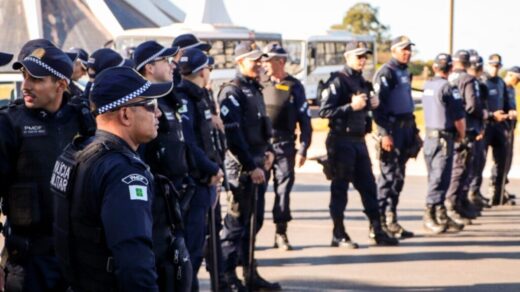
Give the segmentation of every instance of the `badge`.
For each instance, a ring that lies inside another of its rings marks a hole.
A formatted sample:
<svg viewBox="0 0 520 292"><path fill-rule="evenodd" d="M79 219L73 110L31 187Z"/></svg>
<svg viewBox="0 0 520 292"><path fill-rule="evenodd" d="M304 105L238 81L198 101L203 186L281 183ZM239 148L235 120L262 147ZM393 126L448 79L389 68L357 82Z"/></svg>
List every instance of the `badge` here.
<svg viewBox="0 0 520 292"><path fill-rule="evenodd" d="M135 200L148 201L147 188L146 186L136 185L129 185L130 200Z"/></svg>
<svg viewBox="0 0 520 292"><path fill-rule="evenodd" d="M46 127L43 125L24 125L22 131L22 136L25 137L33 137L46 136L47 134Z"/></svg>
<svg viewBox="0 0 520 292"><path fill-rule="evenodd" d="M225 105L223 106L222 106L220 111L221 113L224 117L227 116L228 112L229 114L229 110Z"/></svg>
<svg viewBox="0 0 520 292"><path fill-rule="evenodd" d="M183 100L183 105L179 108L178 113L183 114L183 113L187 113L188 111L187 105Z"/></svg>
<svg viewBox="0 0 520 292"><path fill-rule="evenodd" d="M462 98L462 97L459 92L458 89L455 88L452 90L452 94L455 100L458 100Z"/></svg>
<svg viewBox="0 0 520 292"><path fill-rule="evenodd" d="M171 112L164 112L165 116L167 120L175 120L175 115Z"/></svg>
<svg viewBox="0 0 520 292"><path fill-rule="evenodd" d="M282 84L276 84L275 87L276 89L284 91L289 91L289 86Z"/></svg>
<svg viewBox="0 0 520 292"><path fill-rule="evenodd" d="M130 174L122 179L121 181L127 184L130 184L134 182L139 182L147 186L148 184L148 179L142 175L140 174Z"/></svg>
<svg viewBox="0 0 520 292"><path fill-rule="evenodd" d="M208 120L212 118L212 115L210 110L209 109L204 111L205 119Z"/></svg>

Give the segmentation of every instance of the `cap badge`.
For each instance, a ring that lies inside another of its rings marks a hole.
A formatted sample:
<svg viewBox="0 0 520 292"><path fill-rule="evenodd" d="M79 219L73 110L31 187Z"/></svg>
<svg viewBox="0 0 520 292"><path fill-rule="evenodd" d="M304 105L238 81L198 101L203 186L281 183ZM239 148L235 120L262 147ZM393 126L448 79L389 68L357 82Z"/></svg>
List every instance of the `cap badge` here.
<svg viewBox="0 0 520 292"><path fill-rule="evenodd" d="M44 48L38 48L34 50L31 54L31 56L36 57L34 58L40 59L44 56L46 52Z"/></svg>

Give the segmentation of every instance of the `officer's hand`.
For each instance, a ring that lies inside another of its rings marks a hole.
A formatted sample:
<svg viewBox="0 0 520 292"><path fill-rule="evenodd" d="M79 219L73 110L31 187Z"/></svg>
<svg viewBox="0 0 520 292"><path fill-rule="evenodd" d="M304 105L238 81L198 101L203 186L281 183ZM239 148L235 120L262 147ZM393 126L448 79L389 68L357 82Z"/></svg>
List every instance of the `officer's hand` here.
<svg viewBox="0 0 520 292"><path fill-rule="evenodd" d="M504 111L500 110L498 111L493 112L493 116L496 121L498 122L502 122L506 120L509 117L508 114L504 113Z"/></svg>
<svg viewBox="0 0 520 292"><path fill-rule="evenodd" d="M516 120L517 118L517 111L515 110L511 110L508 112L508 116L510 120Z"/></svg>
<svg viewBox="0 0 520 292"><path fill-rule="evenodd" d="M219 185L224 176L223 170L219 169L216 175L212 176L210 181L210 185Z"/></svg>
<svg viewBox="0 0 520 292"><path fill-rule="evenodd" d="M363 93L364 94L353 95L352 97L352 101L350 104L353 111L358 111L364 109L366 105L367 96Z"/></svg>
<svg viewBox="0 0 520 292"><path fill-rule="evenodd" d="M252 180L254 184L261 184L265 182L265 178L264 171L260 168L255 168L250 174Z"/></svg>
<svg viewBox="0 0 520 292"><path fill-rule="evenodd" d="M475 139L477 140L475 141L479 141L483 139L484 135L484 131L481 131L476 137Z"/></svg>
<svg viewBox="0 0 520 292"><path fill-rule="evenodd" d="M217 115L212 115L212 123L215 128L223 132L224 130L224 125L222 119Z"/></svg>
<svg viewBox="0 0 520 292"><path fill-rule="evenodd" d="M372 93L370 97L370 103L371 109L375 109L379 106L380 102L378 95L376 95Z"/></svg>
<svg viewBox="0 0 520 292"><path fill-rule="evenodd" d="M296 166L299 168L303 166L304 165L306 161L306 157L299 154L297 154L296 157Z"/></svg>
<svg viewBox="0 0 520 292"><path fill-rule="evenodd" d="M392 137L389 135L385 135L387 136L383 136L381 140L381 146L383 150L389 152L393 150L394 146Z"/></svg>
<svg viewBox="0 0 520 292"><path fill-rule="evenodd" d="M274 160L275 157L273 153L269 151L265 152L264 169L267 171L269 171L272 167Z"/></svg>

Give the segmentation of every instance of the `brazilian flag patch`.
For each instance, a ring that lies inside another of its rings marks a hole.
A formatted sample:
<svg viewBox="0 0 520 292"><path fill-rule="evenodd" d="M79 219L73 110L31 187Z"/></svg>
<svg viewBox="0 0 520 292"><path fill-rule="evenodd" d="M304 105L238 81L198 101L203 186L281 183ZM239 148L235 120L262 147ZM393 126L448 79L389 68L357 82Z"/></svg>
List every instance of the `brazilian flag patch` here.
<svg viewBox="0 0 520 292"><path fill-rule="evenodd" d="M146 186L136 185L130 185L129 188L130 196L130 200L137 200L148 201L147 188Z"/></svg>

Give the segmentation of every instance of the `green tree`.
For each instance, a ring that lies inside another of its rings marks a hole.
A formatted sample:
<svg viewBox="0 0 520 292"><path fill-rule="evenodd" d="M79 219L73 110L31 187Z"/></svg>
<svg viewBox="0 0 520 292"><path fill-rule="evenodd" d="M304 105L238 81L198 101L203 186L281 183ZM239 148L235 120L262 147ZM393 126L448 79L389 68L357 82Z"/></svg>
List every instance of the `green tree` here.
<svg viewBox="0 0 520 292"><path fill-rule="evenodd" d="M379 10L367 3L357 3L348 10L343 18L342 23L334 25L330 28L335 29L346 30L355 34L369 34L375 36L378 47L378 52L386 52L389 50L390 44L388 32L389 30L389 26L383 24L379 21L378 14Z"/></svg>

